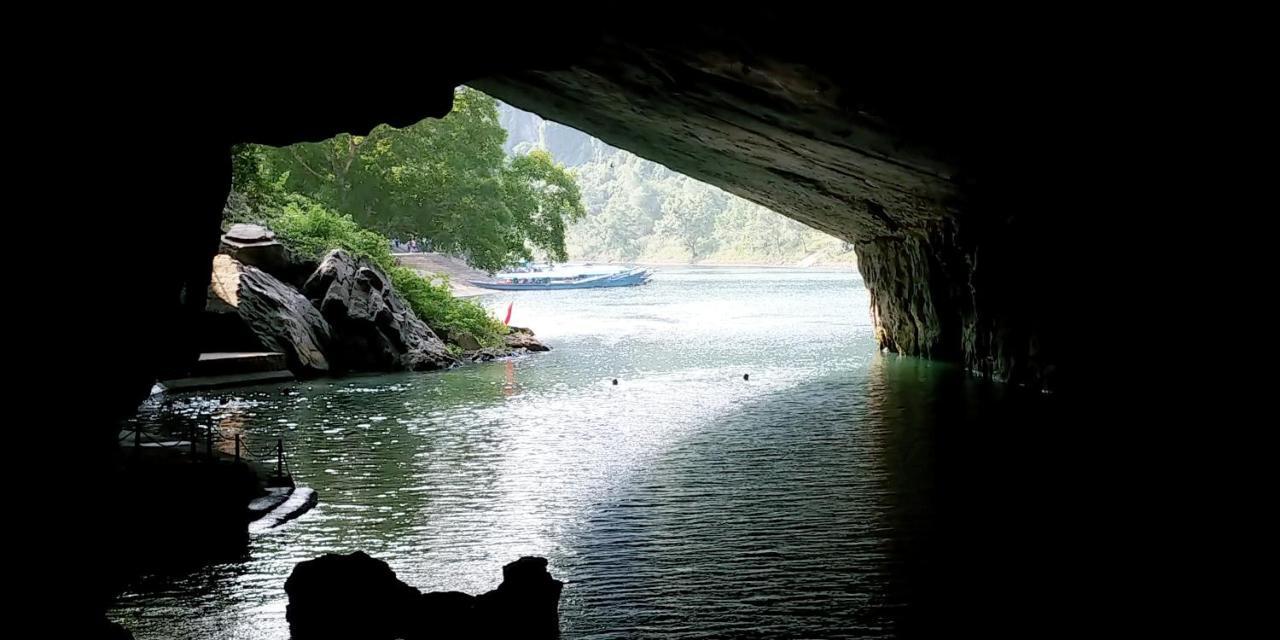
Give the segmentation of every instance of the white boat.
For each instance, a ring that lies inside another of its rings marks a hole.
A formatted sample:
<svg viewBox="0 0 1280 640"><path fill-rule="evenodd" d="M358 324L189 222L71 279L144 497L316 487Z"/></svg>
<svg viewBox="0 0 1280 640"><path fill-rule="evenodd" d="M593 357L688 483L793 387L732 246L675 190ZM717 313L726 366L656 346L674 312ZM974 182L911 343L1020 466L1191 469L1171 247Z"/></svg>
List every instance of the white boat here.
<svg viewBox="0 0 1280 640"><path fill-rule="evenodd" d="M504 272L495 274L493 281L469 281L473 286L502 291L537 290L551 290L635 286L647 283L652 275L652 271L638 267L634 268L587 264L578 266L563 266L543 269L533 268L526 270Z"/></svg>

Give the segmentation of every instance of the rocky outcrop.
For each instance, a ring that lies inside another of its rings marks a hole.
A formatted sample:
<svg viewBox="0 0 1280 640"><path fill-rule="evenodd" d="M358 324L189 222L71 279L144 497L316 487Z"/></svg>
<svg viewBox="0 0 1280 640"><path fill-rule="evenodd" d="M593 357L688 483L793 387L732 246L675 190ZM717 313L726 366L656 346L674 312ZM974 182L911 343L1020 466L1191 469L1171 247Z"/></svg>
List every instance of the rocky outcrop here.
<svg viewBox="0 0 1280 640"><path fill-rule="evenodd" d="M376 265L342 250L334 250L325 256L317 269L303 286L303 291L333 328L330 354L341 368L360 371L427 370L446 368L458 362L448 351L445 344L426 323L417 317L404 299L391 285L389 278Z"/></svg>
<svg viewBox="0 0 1280 640"><path fill-rule="evenodd" d="M513 356L515 352L511 349L506 347L488 347L470 351L464 351L463 355L463 359L470 362L488 362Z"/></svg>
<svg viewBox="0 0 1280 640"><path fill-rule="evenodd" d="M981 233L952 221L937 223L901 236L856 242L858 265L871 296L871 311L880 348L893 352L961 362L972 372L995 379L1049 390L1060 388L1060 364L1075 354L1064 353L1070 314L1066 301L1073 299L1069 292L1077 288L1064 273L1072 258L1058 253L1051 244L1021 246L1001 236L1031 234L1012 222L989 226Z"/></svg>
<svg viewBox="0 0 1280 640"><path fill-rule="evenodd" d="M237 223L232 225L221 237L220 250L243 264L250 265L271 273L285 263L285 248L277 239L274 232L267 228L256 224Z"/></svg>
<svg viewBox="0 0 1280 640"><path fill-rule="evenodd" d="M465 332L450 332L448 335L449 342L456 345L465 351L473 351L481 349L482 346L476 338L471 333Z"/></svg>
<svg viewBox="0 0 1280 640"><path fill-rule="evenodd" d="M329 253L303 285L304 296L269 274L223 254L216 256L206 310L201 321L203 348L213 351L279 351L285 354L290 368L303 375L335 371L382 371L445 369L459 362L439 336L415 314L379 267L339 249ZM502 346L485 348L474 336L465 332L449 333L447 341L463 351L462 361L481 362L532 351L549 351L527 328L512 327Z"/></svg>
<svg viewBox="0 0 1280 640"><path fill-rule="evenodd" d="M509 327L509 332L504 338L505 344L509 349L532 351L538 352L545 351L549 351L550 347L540 342L529 328L516 327Z"/></svg>
<svg viewBox="0 0 1280 640"><path fill-rule="evenodd" d="M478 596L455 592L424 593L400 581L386 563L359 551L346 555L329 554L297 564L284 586L289 599L287 615L293 640L308 640L318 638L408 639L429 638L558 638L558 603L563 584L549 575L545 558L524 557L503 567L503 581L497 589Z"/></svg>
<svg viewBox="0 0 1280 640"><path fill-rule="evenodd" d="M269 274L255 267L244 265L229 256L220 254L214 258L210 292L216 300L215 313L218 305L235 310L236 315L253 334L264 348L285 354L290 369L299 374L322 374L330 371L331 365L326 355L332 336L330 325L305 296Z"/></svg>
<svg viewBox="0 0 1280 640"><path fill-rule="evenodd" d="M275 233L267 228L256 224L238 223L232 225L222 236L220 244L221 253L228 255L243 264L256 267L297 288L301 287L319 265L315 260L301 256L285 247L276 237Z"/></svg>

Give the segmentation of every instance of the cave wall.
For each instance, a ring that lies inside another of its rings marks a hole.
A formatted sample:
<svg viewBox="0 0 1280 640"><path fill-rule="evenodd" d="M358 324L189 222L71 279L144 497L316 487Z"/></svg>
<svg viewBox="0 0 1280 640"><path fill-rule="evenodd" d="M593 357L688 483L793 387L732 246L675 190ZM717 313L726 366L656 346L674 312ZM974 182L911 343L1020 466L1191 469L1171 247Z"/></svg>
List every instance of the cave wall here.
<svg viewBox="0 0 1280 640"><path fill-rule="evenodd" d="M1069 260L1070 235L1061 234L1063 189L1046 180L1072 159L1069 125L1048 118L1065 107L1037 93L1045 86L1061 82L1053 56L1025 48L1044 76L1019 75L972 46L951 37L904 41L850 33L847 23L818 24L808 16L776 15L766 22L735 16L712 25L689 23L656 31L638 29L609 34L566 66L495 74L470 83L511 104L568 125L853 243L870 297L879 346L898 353L961 362L978 375L1042 389L1057 389L1063 382L1064 339L1051 317L1067 313L1062 302L1044 293L1069 288L1058 259Z"/></svg>

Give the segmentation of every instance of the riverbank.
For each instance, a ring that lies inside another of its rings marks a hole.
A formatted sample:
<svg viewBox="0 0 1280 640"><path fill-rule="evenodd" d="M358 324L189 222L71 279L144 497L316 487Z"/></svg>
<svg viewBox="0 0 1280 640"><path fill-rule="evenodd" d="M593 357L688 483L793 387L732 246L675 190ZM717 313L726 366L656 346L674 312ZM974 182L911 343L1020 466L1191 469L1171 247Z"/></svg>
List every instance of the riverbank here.
<svg viewBox="0 0 1280 640"><path fill-rule="evenodd" d="M412 270L425 277L431 277L436 284L440 280L439 276L444 276L455 297L472 297L489 293L490 291L469 285L468 281L490 279L490 274L472 267L460 258L437 253L420 252L416 253L392 253L398 264Z"/></svg>

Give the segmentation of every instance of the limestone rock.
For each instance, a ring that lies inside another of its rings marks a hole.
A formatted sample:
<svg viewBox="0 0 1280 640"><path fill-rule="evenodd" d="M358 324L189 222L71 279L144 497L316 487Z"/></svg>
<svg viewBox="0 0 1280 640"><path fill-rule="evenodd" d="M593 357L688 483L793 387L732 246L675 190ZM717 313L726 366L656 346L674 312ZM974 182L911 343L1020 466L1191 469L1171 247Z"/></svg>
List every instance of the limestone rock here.
<svg viewBox="0 0 1280 640"><path fill-rule="evenodd" d="M482 346L476 338L471 334L466 332L457 332L449 334L450 342L467 351L481 350Z"/></svg>
<svg viewBox="0 0 1280 640"><path fill-rule="evenodd" d="M237 223L231 226L221 239L220 250L243 264L256 267L297 288L301 286L318 265L315 260L297 254L287 248L277 240L274 232L267 228L256 224Z"/></svg>
<svg viewBox="0 0 1280 640"><path fill-rule="evenodd" d="M276 240L274 232L260 225L239 223L231 226L221 239L221 250L243 264L254 266L269 273L273 273L285 264L285 250L283 245Z"/></svg>
<svg viewBox="0 0 1280 640"><path fill-rule="evenodd" d="M303 291L333 328L330 354L341 368L364 371L427 370L446 368L458 362L449 354L444 343L412 310L402 296L391 286L389 278L375 265L364 259L358 259L344 250L333 250L322 259L319 267L304 284Z"/></svg>
<svg viewBox="0 0 1280 640"><path fill-rule="evenodd" d="M229 256L220 254L214 258L210 292L223 309L232 308L265 349L284 353L291 370L301 374L318 374L330 371L330 364L325 354L331 335L330 325L305 297L281 281L255 267L244 265Z"/></svg>
<svg viewBox="0 0 1280 640"><path fill-rule="evenodd" d="M534 335L531 329L519 327L509 327L510 332L504 338L506 346L512 349L524 349L530 351L549 351L550 347L540 342Z"/></svg>

